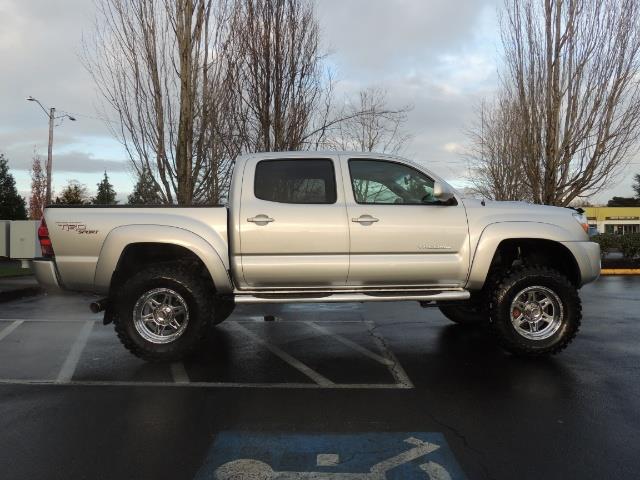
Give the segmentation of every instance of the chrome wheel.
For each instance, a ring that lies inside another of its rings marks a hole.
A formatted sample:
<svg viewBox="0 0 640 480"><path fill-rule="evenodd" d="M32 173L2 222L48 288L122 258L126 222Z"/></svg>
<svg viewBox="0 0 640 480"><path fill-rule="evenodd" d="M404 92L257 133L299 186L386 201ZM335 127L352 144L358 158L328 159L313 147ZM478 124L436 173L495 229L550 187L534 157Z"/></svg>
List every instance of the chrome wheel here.
<svg viewBox="0 0 640 480"><path fill-rule="evenodd" d="M511 303L510 316L513 327L519 335L531 340L542 340L547 339L557 332L563 321L564 315L562 303L557 294L547 287L539 286L531 286L520 291Z"/></svg>
<svg viewBox="0 0 640 480"><path fill-rule="evenodd" d="M137 332L146 340L155 344L165 344L174 341L183 334L187 326L189 318L188 307L185 300L176 292L168 288L156 288L145 293L139 298L134 307L134 325Z"/></svg>

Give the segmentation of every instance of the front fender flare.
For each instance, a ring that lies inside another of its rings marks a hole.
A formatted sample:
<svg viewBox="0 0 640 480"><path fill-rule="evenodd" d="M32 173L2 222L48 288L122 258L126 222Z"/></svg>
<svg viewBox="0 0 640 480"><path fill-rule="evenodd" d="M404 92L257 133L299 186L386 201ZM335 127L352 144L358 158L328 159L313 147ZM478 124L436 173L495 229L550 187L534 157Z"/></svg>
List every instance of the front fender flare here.
<svg viewBox="0 0 640 480"><path fill-rule="evenodd" d="M559 243L568 242L575 240L570 232L557 225L538 222L522 222L511 221L490 224L483 229L474 252L466 288L470 290L479 290L483 287L496 251L500 243L505 240L524 239L536 239L554 241Z"/></svg>
<svg viewBox="0 0 640 480"><path fill-rule="evenodd" d="M214 238L213 245L202 237L190 231L178 227L158 225L127 225L113 229L106 238L101 249L94 277L94 285L97 293L106 294L109 289L112 277L124 249L129 245L137 243L165 243L183 247L194 253L203 263L209 272L218 292L223 293L229 293L233 291L233 285L228 273L229 269L227 246L221 238Z"/></svg>

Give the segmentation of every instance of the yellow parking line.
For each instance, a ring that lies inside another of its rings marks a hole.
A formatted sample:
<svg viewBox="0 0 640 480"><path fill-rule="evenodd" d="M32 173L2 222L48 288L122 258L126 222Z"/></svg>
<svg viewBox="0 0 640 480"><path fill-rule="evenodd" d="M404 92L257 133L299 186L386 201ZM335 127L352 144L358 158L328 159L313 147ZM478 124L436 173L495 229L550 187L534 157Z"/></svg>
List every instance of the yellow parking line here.
<svg viewBox="0 0 640 480"><path fill-rule="evenodd" d="M601 275L640 275L640 268L605 268L601 270Z"/></svg>

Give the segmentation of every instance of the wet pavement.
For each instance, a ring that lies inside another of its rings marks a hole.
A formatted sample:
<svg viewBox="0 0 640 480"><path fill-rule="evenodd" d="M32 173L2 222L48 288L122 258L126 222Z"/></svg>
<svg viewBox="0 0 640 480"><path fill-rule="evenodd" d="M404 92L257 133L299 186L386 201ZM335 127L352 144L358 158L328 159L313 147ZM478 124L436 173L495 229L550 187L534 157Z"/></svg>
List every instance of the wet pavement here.
<svg viewBox="0 0 640 480"><path fill-rule="evenodd" d="M582 331L566 351L556 357L534 361L517 359L499 350L484 328L466 328L451 324L435 309L421 309L416 303L301 305L239 308L229 320L213 330L204 349L191 360L164 365L149 365L128 354L119 344L111 326L102 326L99 315L88 314L89 297L38 297L0 304L0 479L152 478L156 479L255 478L384 478L393 479L430 478L640 478L640 324L640 277L607 277L583 289L584 315ZM263 313L276 315L276 322L264 322ZM250 469L254 476L232 476Z"/></svg>
<svg viewBox="0 0 640 480"><path fill-rule="evenodd" d="M22 298L38 295L43 293L43 291L35 279L34 275L23 275L19 276L0 276L0 303L11 301Z"/></svg>

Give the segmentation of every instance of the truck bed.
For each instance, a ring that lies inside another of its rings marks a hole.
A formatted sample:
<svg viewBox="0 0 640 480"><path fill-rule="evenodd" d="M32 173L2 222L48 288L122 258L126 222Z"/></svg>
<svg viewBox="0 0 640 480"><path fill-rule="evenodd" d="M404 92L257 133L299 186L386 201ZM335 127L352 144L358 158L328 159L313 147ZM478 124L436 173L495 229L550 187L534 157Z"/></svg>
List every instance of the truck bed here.
<svg viewBox="0 0 640 480"><path fill-rule="evenodd" d="M228 250L227 219L227 209L223 206L189 207L169 206L70 206L47 206L44 216L54 248L57 268L66 289L96 291L95 278L98 261L105 242L120 228L134 226L166 226L189 231L197 235L209 243L215 243L218 253L223 245L225 254ZM162 240L149 238L149 242ZM228 265L228 257L224 260Z"/></svg>

